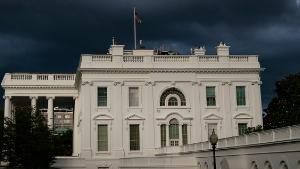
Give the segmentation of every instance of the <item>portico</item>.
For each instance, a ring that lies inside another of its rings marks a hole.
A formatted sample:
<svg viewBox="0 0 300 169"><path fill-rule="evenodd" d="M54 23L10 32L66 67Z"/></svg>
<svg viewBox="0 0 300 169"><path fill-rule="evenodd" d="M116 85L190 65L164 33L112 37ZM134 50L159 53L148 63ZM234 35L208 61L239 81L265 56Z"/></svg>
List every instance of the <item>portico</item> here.
<svg viewBox="0 0 300 169"><path fill-rule="evenodd" d="M75 74L17 74L12 74L6 73L2 85L5 90L5 94L3 98L5 99L5 103L4 116L7 118L12 118L13 116L15 106L31 106L32 110L37 110L41 107L40 102L46 102L45 107L47 107L47 123L50 129L54 129L54 111L55 101L64 98L72 101L74 106L74 113L73 140L73 155L78 155L78 149L77 141L79 137L75 134L78 133L78 126L79 106L78 91L75 86ZM30 90L30 92L27 91Z"/></svg>

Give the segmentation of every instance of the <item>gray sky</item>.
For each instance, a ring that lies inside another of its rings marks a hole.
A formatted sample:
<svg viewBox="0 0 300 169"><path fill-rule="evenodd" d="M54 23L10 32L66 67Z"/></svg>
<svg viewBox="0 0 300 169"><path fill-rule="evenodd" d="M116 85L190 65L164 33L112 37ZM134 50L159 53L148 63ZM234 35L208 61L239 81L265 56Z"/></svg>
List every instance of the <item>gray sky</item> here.
<svg viewBox="0 0 300 169"><path fill-rule="evenodd" d="M106 53L111 41L111 37L115 36L119 42L126 44L128 49L132 49L132 7L136 6L143 20L142 24L138 26L138 39L142 39L148 48L158 48L162 44L166 44L173 50L188 54L190 48L194 46L205 45L209 54L215 54L215 47L221 40L230 45L232 54L256 54L260 55L261 66L266 68L262 75L263 79L262 93L263 103L265 107L273 96L274 82L291 73L300 72L300 0L183 0L58 0L0 0L0 79L5 72L75 72L78 64L81 53Z"/></svg>

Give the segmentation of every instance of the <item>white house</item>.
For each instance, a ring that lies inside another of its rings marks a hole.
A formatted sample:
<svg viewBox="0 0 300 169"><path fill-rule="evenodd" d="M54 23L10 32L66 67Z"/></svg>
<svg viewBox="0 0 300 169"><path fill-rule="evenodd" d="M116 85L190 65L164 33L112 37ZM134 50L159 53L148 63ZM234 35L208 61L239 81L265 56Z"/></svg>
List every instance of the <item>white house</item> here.
<svg viewBox="0 0 300 169"><path fill-rule="evenodd" d="M124 50L124 45L117 45L113 43L110 47L108 54L101 55L87 54L82 54L76 74L45 74L23 73L6 73L2 82L2 86L5 91L5 116L10 118L13 111L14 103L13 99L19 97L30 97L32 107L36 106L38 99L43 98L48 99L48 121L49 127L53 127L53 102L60 97L72 97L75 103L74 114L74 149L73 155L88 159L117 159L127 157L150 157L155 155L155 150L162 147L175 146L207 141L210 134L214 128L220 139L235 136L243 133L246 127L262 125L261 87L260 75L261 69L257 55L229 55L229 47L222 43L216 47L217 55L206 55L204 47L193 49L191 55L159 55L153 50L144 49L134 50Z"/></svg>

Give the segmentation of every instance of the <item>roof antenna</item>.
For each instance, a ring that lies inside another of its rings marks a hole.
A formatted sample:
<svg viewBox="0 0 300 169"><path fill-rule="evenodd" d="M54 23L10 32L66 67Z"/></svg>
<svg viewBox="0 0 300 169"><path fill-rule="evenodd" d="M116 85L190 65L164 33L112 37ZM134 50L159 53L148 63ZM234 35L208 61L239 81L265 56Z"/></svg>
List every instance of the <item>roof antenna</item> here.
<svg viewBox="0 0 300 169"><path fill-rule="evenodd" d="M115 37L112 37L112 45L115 45Z"/></svg>

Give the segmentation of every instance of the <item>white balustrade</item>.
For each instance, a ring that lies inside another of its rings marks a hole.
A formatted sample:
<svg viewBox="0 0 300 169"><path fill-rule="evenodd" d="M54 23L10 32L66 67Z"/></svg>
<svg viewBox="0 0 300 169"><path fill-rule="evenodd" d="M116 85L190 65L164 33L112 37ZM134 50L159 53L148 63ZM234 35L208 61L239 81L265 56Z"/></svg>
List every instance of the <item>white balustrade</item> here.
<svg viewBox="0 0 300 169"><path fill-rule="evenodd" d="M18 86L22 86L26 85L31 86L39 86L44 85L51 86L51 85L55 86L59 85L68 86L74 86L76 74L37 74L19 73L6 73L2 85L6 86L7 85Z"/></svg>
<svg viewBox="0 0 300 169"><path fill-rule="evenodd" d="M236 56L232 55L230 56L229 57L229 61L232 62L248 62L248 56Z"/></svg>
<svg viewBox="0 0 300 169"><path fill-rule="evenodd" d="M92 61L101 62L112 62L112 55L92 55L91 58L92 56Z"/></svg>
<svg viewBox="0 0 300 169"><path fill-rule="evenodd" d="M123 56L123 62L143 62L144 61L144 57L142 56Z"/></svg>
<svg viewBox="0 0 300 169"><path fill-rule="evenodd" d="M153 56L154 58L154 62L188 62L190 57L189 56L175 55L155 55Z"/></svg>
<svg viewBox="0 0 300 169"><path fill-rule="evenodd" d="M217 56L198 56L199 62L218 62L219 61L219 57Z"/></svg>
<svg viewBox="0 0 300 169"><path fill-rule="evenodd" d="M30 74L12 74L11 77L12 80L32 80L32 75Z"/></svg>

